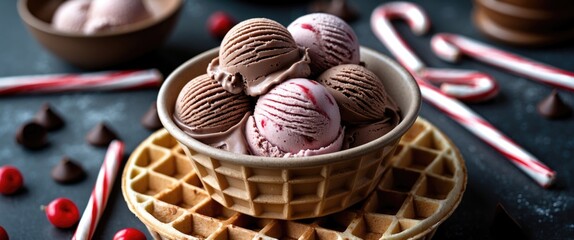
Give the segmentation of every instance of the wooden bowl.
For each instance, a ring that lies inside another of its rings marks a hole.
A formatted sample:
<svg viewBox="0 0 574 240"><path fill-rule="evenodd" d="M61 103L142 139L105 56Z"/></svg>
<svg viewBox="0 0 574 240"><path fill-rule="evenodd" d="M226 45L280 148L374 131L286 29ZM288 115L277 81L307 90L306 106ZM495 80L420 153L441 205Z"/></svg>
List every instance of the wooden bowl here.
<svg viewBox="0 0 574 240"><path fill-rule="evenodd" d="M181 9L183 5L183 0L143 0L153 17L144 21L116 28L110 31L87 35L80 32L76 33L60 31L52 27L51 22L55 11L65 0L18 0L18 12L28 29L41 45L57 56L68 62L81 68L92 69L104 68L129 61L141 56L161 46L170 34L176 24Z"/></svg>

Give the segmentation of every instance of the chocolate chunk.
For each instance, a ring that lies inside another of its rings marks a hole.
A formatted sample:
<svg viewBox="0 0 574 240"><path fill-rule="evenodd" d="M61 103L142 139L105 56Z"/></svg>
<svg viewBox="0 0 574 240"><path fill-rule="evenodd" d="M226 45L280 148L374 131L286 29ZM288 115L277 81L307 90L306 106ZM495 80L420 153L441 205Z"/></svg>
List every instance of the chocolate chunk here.
<svg viewBox="0 0 574 240"><path fill-rule="evenodd" d="M162 128L163 126L159 118L157 110L156 102L154 101L147 112L144 114L140 121L142 125L146 128L150 130L156 130Z"/></svg>
<svg viewBox="0 0 574 240"><path fill-rule="evenodd" d="M102 122L98 124L94 127L94 128L90 130L86 136L86 141L92 145L97 146L102 146L100 147L106 146L113 140L118 138L114 131L113 131L106 125Z"/></svg>
<svg viewBox="0 0 574 240"><path fill-rule="evenodd" d="M41 125L35 122L28 122L19 127L16 133L16 141L23 146L30 149L39 149L45 147L47 144L47 132L45 128Z"/></svg>
<svg viewBox="0 0 574 240"><path fill-rule="evenodd" d="M355 10L349 6L346 0L334 0L326 1L322 0L318 0L311 4L310 8L310 12L321 12L331 14L336 16L348 22L356 20L359 16L356 10Z"/></svg>
<svg viewBox="0 0 574 240"><path fill-rule="evenodd" d="M37 123L41 125L49 131L54 130L56 130L64 126L64 122L62 118L56 113L48 103L44 103L41 108L36 114L34 118Z"/></svg>
<svg viewBox="0 0 574 240"><path fill-rule="evenodd" d="M69 184L79 182L85 178L86 174L83 168L75 162L66 156L64 156L58 165L54 166L51 172L52 178L56 181L63 184Z"/></svg>
<svg viewBox="0 0 574 240"><path fill-rule="evenodd" d="M498 203L496 209L494 218L491 227L490 231L491 235L494 239L528 239L525 234L522 230L521 226L512 218L500 203Z"/></svg>
<svg viewBox="0 0 574 240"><path fill-rule="evenodd" d="M538 113L545 117L552 119L563 118L567 117L571 115L572 111L571 107L565 104L562 100L558 94L555 88L551 94L540 102L537 107Z"/></svg>

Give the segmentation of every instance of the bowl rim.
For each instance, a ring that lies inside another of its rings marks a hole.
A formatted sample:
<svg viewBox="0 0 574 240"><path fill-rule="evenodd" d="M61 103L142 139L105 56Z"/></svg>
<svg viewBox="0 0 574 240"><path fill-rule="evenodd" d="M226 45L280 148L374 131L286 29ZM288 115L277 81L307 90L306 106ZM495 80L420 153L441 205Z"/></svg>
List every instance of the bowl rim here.
<svg viewBox="0 0 574 240"><path fill-rule="evenodd" d="M28 25L38 30L55 35L70 37L85 38L96 38L117 36L137 32L152 27L161 23L172 16L176 14L181 10L185 0L176 0L176 6L166 13L156 18L153 18L135 23L131 27L125 28L121 28L116 31L109 31L99 32L92 34L85 34L81 32L71 32L58 30L52 27L50 23L41 20L31 13L27 5L30 0L18 0L17 9L21 19ZM161 2L165 0L157 0Z"/></svg>
<svg viewBox="0 0 574 240"><path fill-rule="evenodd" d="M405 80L408 92L412 94L413 99L408 107L408 111L404 111L403 117L400 123L388 133L374 140L359 146L331 153L311 156L288 158L281 158L239 154L215 148L201 142L189 136L175 124L167 109L174 107L167 105L166 96L168 96L170 87L176 80L175 76L180 74L195 62L213 55L217 55L219 48L217 47L201 53L190 59L178 67L169 75L160 88L157 100L157 106L159 118L166 129L177 141L187 146L193 146L193 150L199 153L204 154L223 162L233 163L251 167L268 168L274 169L283 168L301 168L319 166L341 162L364 155L364 153L374 151L382 146L386 146L395 142L397 143L400 139L414 123L418 116L421 105L421 93L418 85L412 76L400 65L389 57L381 53L366 47L361 46L359 50L386 63Z"/></svg>

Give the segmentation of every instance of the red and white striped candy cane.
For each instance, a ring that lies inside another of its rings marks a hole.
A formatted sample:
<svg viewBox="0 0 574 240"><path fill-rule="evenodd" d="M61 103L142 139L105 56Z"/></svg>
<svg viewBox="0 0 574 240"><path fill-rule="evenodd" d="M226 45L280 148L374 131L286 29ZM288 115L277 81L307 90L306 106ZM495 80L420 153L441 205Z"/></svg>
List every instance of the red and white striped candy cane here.
<svg viewBox="0 0 574 240"><path fill-rule="evenodd" d="M556 173L551 169L541 162L534 156L522 148L498 130L486 120L459 101L445 95L439 91L433 86L421 80L417 80L421 88L421 92L426 101L430 103L445 113L454 120L498 151L507 158L511 160L512 163L545 188L550 186L554 181Z"/></svg>
<svg viewBox="0 0 574 240"><path fill-rule="evenodd" d="M432 50L441 58L447 61L454 62L459 60L463 54L488 64L508 70L522 76L544 83L569 90L574 92L574 73L551 66L501 50L480 42L455 34L440 33L433 36L431 40Z"/></svg>
<svg viewBox="0 0 574 240"><path fill-rule="evenodd" d="M427 32L430 27L430 22L425 14L414 4L405 2L393 2L380 6L372 14L378 16L371 22L379 22L377 31L375 33L387 46L402 46L388 49L394 54L393 55L402 57L397 59L401 64L411 72L423 76L430 81L441 85L441 91L447 95L465 101L482 101L487 100L497 95L499 89L497 84L492 77L486 74L470 70L428 68L424 64L398 35L390 23L391 19L401 19L406 20L412 31L417 35L421 35Z"/></svg>
<svg viewBox="0 0 574 240"><path fill-rule="evenodd" d="M137 70L111 71L91 73L75 74L56 74L29 76L24 76L4 77L0 78L0 95L16 94L23 93L46 93L75 91L98 90L125 90L160 86L163 79L162 73L155 69L149 69L147 70Z"/></svg>
<svg viewBox="0 0 574 240"><path fill-rule="evenodd" d="M115 139L110 144L106 153L105 158L101 167L87 206L81 218L75 233L72 239L75 240L89 240L93 235L99 220L105 208L119 168L123 159L124 143Z"/></svg>
<svg viewBox="0 0 574 240"><path fill-rule="evenodd" d="M459 70L432 68L426 68L418 74L423 78L431 82L438 83L440 84L440 91L448 96L456 98L463 101L472 102L484 101L494 97L498 94L499 90L498 84L489 75L473 70Z"/></svg>
<svg viewBox="0 0 574 240"><path fill-rule="evenodd" d="M538 160L532 155L512 141L487 121L458 100L446 95L428 82L433 78L412 68L416 64L413 64L412 59L418 59L409 49L404 42L393 29L389 17L399 17L407 21L412 26L411 22L417 19L428 19L419 17L412 19L408 17L426 14L416 5L411 3L397 2L392 2L380 6L373 11L371 18L371 27L375 34L395 56L403 66L409 70L416 80L421 88L421 92L424 99L435 106L464 127L498 151L511 161L515 165L542 186L547 187L553 183L556 173ZM400 53L409 52L406 58ZM409 12L409 14L399 14L400 11ZM390 16L389 12L394 12Z"/></svg>

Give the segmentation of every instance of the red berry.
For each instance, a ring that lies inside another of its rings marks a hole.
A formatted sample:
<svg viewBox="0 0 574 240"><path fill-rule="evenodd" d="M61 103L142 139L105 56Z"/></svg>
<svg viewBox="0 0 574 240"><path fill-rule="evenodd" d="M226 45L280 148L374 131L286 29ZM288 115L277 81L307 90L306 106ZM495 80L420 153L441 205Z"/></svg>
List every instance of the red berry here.
<svg viewBox="0 0 574 240"><path fill-rule="evenodd" d="M210 15L207 21L207 26L210 33L213 36L220 39L223 39L226 33L235 25L235 21L231 16L226 13L221 11L217 11Z"/></svg>
<svg viewBox="0 0 574 240"><path fill-rule="evenodd" d="M0 227L0 240L9 240L9 238L8 234L5 229L1 226Z"/></svg>
<svg viewBox="0 0 574 240"><path fill-rule="evenodd" d="M18 169L12 166L7 165L5 166L0 167L0 193L3 194L7 195L15 193L18 190L22 187L23 183L23 179L22 175Z"/></svg>
<svg viewBox="0 0 574 240"><path fill-rule="evenodd" d="M146 240L146 236L141 232L138 230L134 228L126 228L119 231L114 235L113 240Z"/></svg>
<svg viewBox="0 0 574 240"><path fill-rule="evenodd" d="M66 198L57 198L48 204L45 210L46 215L48 219L55 227L62 228L67 228L71 227L76 224L79 220L80 215L78 210L75 204L70 200Z"/></svg>

